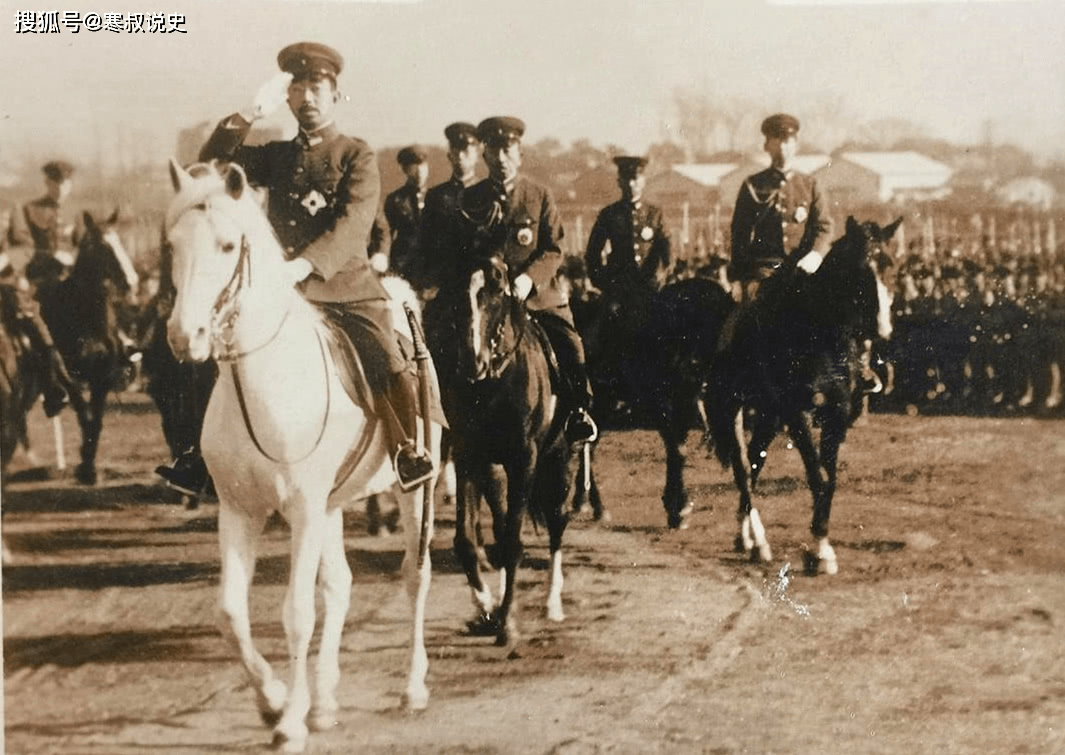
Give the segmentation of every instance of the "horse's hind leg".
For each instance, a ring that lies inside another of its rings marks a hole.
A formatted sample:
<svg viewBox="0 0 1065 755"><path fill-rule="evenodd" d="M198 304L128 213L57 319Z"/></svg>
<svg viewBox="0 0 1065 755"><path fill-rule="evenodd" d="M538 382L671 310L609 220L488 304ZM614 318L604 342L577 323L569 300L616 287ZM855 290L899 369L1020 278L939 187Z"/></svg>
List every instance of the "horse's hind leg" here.
<svg viewBox="0 0 1065 755"><path fill-rule="evenodd" d="M838 573L838 564L834 550L828 538L829 522L836 486L838 454L846 433L846 421L844 417L833 417L823 424L820 445L820 467L817 478L821 483L815 492L813 517L811 525L811 532L818 541L818 549L816 554L809 554L806 559L807 572L832 575Z"/></svg>
<svg viewBox="0 0 1065 755"><path fill-rule="evenodd" d="M340 677L339 656L341 637L350 602L352 575L347 560L344 544L343 511L339 506L327 512L324 523L324 533L320 563L320 581L323 600L323 619L317 663L314 701L308 720L312 730L321 731L335 726L338 707L336 692Z"/></svg>
<svg viewBox="0 0 1065 755"><path fill-rule="evenodd" d="M430 693L425 681L428 669L428 660L425 644L425 612L431 577L430 545L432 540L434 516L433 495L433 484L427 484L425 488L406 494L399 494L399 502L406 544L402 570L412 611L411 650L411 660L404 700L405 706L412 711L427 708ZM423 495L428 497L424 501L427 505L423 512Z"/></svg>
<svg viewBox="0 0 1065 755"><path fill-rule="evenodd" d="M286 697L285 684L274 677L272 668L255 647L251 635L248 607L250 586L254 574L258 541L264 522L263 517L254 517L222 500L219 506L218 527L221 561L219 615L222 631L237 648L255 690L259 710L265 724L273 726L280 717Z"/></svg>
<svg viewBox="0 0 1065 755"><path fill-rule="evenodd" d="M538 504L543 507L549 539L550 567L549 585L546 606L546 614L549 621L560 622L565 619L562 598L564 579L562 564L562 538L568 522L568 516L564 509L572 470L568 468L563 458L559 462L546 465L539 476L533 495Z"/></svg>

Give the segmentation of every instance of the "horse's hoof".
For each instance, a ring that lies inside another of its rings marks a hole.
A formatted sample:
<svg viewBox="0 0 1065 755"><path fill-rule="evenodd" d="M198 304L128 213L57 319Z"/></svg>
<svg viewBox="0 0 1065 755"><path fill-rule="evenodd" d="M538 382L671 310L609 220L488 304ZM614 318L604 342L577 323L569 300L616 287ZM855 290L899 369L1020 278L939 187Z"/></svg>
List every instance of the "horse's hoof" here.
<svg viewBox="0 0 1065 755"><path fill-rule="evenodd" d="M602 524L609 524L612 520L612 516L609 511L605 509L601 509L593 514L593 520L598 522Z"/></svg>
<svg viewBox="0 0 1065 755"><path fill-rule="evenodd" d="M514 653L514 649L520 640L520 634L517 628L517 622L512 618L508 616L507 620L500 627L496 636L495 645L499 647L511 648L511 654L507 657L512 657Z"/></svg>
<svg viewBox="0 0 1065 755"><path fill-rule="evenodd" d="M316 732L323 732L337 727L339 723L336 710L322 710L312 711L307 720L310 730Z"/></svg>
<svg viewBox="0 0 1065 755"><path fill-rule="evenodd" d="M96 486L98 477L96 468L83 464L79 464L75 470L75 480L81 484L89 486Z"/></svg>
<svg viewBox="0 0 1065 755"><path fill-rule="evenodd" d="M828 575L830 576L838 573L838 561L834 558L821 558L815 552L808 551L803 553L805 575L809 576Z"/></svg>
<svg viewBox="0 0 1065 755"><path fill-rule="evenodd" d="M739 535L737 535L734 541L734 551L737 553L747 553L749 549L745 545L743 537Z"/></svg>
<svg viewBox="0 0 1065 755"><path fill-rule="evenodd" d="M422 688L414 691L408 690L403 694L402 703L402 707L406 710L411 712L424 710L427 708L429 699L429 689L423 685Z"/></svg>
<svg viewBox="0 0 1065 755"><path fill-rule="evenodd" d="M306 748L306 736L299 738L293 737L280 730L275 730L271 744L271 748L284 753L295 754L304 752Z"/></svg>
<svg viewBox="0 0 1065 755"><path fill-rule="evenodd" d="M500 630L500 625L497 619L493 616L489 614L481 614L470 621L466 622L468 636L481 637L496 636Z"/></svg>
<svg viewBox="0 0 1065 755"><path fill-rule="evenodd" d="M261 721L269 728L275 727L280 720L283 712L279 710L276 711L264 708L259 709Z"/></svg>

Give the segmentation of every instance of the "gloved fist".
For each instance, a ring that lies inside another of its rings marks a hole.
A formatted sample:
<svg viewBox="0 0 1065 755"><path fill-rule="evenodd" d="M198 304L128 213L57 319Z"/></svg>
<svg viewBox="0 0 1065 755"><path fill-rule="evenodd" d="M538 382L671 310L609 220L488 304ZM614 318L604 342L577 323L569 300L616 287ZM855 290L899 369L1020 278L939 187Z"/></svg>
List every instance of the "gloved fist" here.
<svg viewBox="0 0 1065 755"><path fill-rule="evenodd" d="M313 265L307 260L303 258L297 258L285 263L284 271L290 278L292 285L298 284L308 277L313 271Z"/></svg>
<svg viewBox="0 0 1065 755"><path fill-rule="evenodd" d="M810 251L797 262L797 267L807 273L812 274L818 270L823 261L823 257L818 251Z"/></svg>
<svg viewBox="0 0 1065 755"><path fill-rule="evenodd" d="M533 282L530 276L526 273L522 273L513 280L511 287L512 294L521 301L527 299L533 287Z"/></svg>
<svg viewBox="0 0 1065 755"><path fill-rule="evenodd" d="M257 92L250 108L246 111L242 111L241 115L250 122L269 116L279 108L287 99L289 86L293 78L292 73L282 72L277 74L261 85Z"/></svg>

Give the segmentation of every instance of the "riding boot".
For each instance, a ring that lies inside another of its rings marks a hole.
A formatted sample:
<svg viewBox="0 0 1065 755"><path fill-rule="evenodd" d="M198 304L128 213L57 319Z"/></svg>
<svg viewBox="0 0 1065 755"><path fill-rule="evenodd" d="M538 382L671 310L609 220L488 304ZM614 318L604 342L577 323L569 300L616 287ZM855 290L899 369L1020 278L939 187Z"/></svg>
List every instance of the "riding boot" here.
<svg viewBox="0 0 1065 755"><path fill-rule="evenodd" d="M46 416L50 418L55 416L67 405L74 390L74 383L45 323L33 310L23 310L20 314L19 320L35 351L42 358L43 388L44 399L43 406Z"/></svg>
<svg viewBox="0 0 1065 755"><path fill-rule="evenodd" d="M155 473L164 479L167 485L187 495L211 498L217 497L214 484L198 447L193 445L177 457L169 466L163 465L156 467Z"/></svg>
<svg viewBox="0 0 1065 755"><path fill-rule="evenodd" d="M588 409L592 403L593 394L584 364L579 362L571 366L571 372L569 377L574 408L567 420L565 431L566 440L570 443L590 443L598 438L598 428Z"/></svg>
<svg viewBox="0 0 1065 755"><path fill-rule="evenodd" d="M390 447L395 449L393 460L400 486L405 491L410 491L432 478L436 471L432 457L426 448L418 449L417 439L418 425L418 378L406 371L392 374L389 383L389 396L375 396L380 408L379 415L384 419Z"/></svg>
<svg viewBox="0 0 1065 755"><path fill-rule="evenodd" d="M863 342L863 347L860 357L861 373L859 386L864 393L869 394L881 393L883 389L883 384L879 376L871 366L872 358L872 342L868 339Z"/></svg>

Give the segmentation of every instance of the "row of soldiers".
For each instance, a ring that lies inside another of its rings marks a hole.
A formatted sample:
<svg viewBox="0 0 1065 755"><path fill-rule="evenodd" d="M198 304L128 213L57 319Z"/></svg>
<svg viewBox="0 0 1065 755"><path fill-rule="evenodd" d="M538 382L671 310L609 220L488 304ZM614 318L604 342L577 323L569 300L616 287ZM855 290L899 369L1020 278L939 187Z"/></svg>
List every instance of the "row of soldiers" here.
<svg viewBox="0 0 1065 755"><path fill-rule="evenodd" d="M1065 366L1065 265L1049 255L1022 258L994 253L981 262L971 258L930 259L917 253L898 260L894 312L895 334L884 355L894 370L893 390L881 400L884 406L922 411L981 414L1026 411L1046 413L1062 405L1061 369Z"/></svg>

